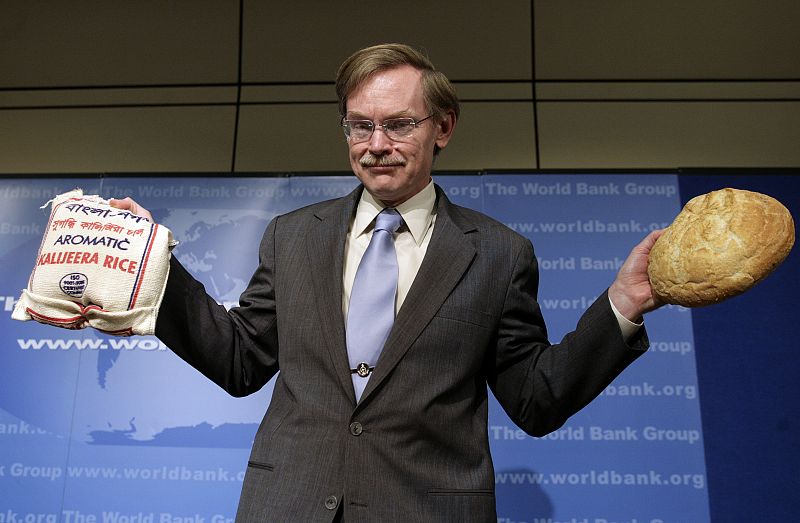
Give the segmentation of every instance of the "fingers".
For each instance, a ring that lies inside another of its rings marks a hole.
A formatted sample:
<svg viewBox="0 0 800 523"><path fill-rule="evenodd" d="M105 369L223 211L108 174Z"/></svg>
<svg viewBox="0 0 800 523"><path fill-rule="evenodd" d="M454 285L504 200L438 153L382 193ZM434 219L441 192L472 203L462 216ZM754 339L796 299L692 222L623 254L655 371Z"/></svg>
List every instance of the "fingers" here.
<svg viewBox="0 0 800 523"><path fill-rule="evenodd" d="M657 239L664 233L663 229L652 232L633 248L630 254L621 267L609 290L609 295L615 305L622 314L629 319L641 317L645 313L653 310L664 304L654 297L647 272L649 254Z"/></svg>
<svg viewBox="0 0 800 523"><path fill-rule="evenodd" d="M666 232L666 229L659 229L651 232L645 239L645 241L649 241L652 245L653 244Z"/></svg>
<svg viewBox="0 0 800 523"><path fill-rule="evenodd" d="M123 199L110 199L109 202L110 206L123 210L127 210L133 214L146 218L152 222L154 221L150 212L145 208L136 203L133 199L127 197Z"/></svg>
<svg viewBox="0 0 800 523"><path fill-rule="evenodd" d="M645 254L649 254L649 252L652 248L656 241L662 236L666 229L659 229L651 232L634 248L633 252L639 251Z"/></svg>

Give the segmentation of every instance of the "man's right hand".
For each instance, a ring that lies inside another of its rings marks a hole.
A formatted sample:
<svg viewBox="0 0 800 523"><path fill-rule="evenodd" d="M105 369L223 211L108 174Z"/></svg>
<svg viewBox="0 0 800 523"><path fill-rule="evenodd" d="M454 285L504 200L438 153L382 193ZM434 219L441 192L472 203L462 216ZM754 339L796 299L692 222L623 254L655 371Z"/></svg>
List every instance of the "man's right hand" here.
<svg viewBox="0 0 800 523"><path fill-rule="evenodd" d="M154 223L154 221L150 212L145 208L136 203L133 199L127 197L121 200L112 198L109 202L110 206L123 210L126 210L134 214L145 218Z"/></svg>

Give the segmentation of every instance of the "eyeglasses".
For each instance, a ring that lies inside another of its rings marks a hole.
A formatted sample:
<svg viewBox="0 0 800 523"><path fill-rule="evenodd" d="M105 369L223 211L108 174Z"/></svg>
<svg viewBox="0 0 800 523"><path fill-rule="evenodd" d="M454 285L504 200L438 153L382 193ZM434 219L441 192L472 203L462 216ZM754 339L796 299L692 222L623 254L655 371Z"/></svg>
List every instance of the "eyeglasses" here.
<svg viewBox="0 0 800 523"><path fill-rule="evenodd" d="M370 120L366 120L342 119L341 125L347 138L353 143L359 143L370 139L376 127L380 127L387 136L389 138L393 140L401 140L411 134L413 130L423 122L433 117L434 113L420 120L416 120L410 117L387 119L381 124L376 124Z"/></svg>

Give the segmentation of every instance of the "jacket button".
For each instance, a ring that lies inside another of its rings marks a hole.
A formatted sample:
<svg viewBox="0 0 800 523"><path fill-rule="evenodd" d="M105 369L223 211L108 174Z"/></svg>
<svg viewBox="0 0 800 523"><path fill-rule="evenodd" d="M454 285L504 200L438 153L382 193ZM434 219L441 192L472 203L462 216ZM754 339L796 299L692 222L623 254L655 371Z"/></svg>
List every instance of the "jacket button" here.
<svg viewBox="0 0 800 523"><path fill-rule="evenodd" d="M361 424L358 422L354 422L349 425L349 428L352 435L357 436L358 436L363 432L363 428Z"/></svg>
<svg viewBox="0 0 800 523"><path fill-rule="evenodd" d="M325 504L325 508L329 510L333 510L337 508L338 504L338 500L336 496L332 495L326 498L324 504Z"/></svg>

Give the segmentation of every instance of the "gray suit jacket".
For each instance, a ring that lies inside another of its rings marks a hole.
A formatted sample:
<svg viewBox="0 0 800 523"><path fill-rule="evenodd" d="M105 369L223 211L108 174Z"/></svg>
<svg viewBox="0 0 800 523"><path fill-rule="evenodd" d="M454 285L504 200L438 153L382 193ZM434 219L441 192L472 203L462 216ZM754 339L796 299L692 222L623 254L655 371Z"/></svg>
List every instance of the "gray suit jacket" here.
<svg viewBox="0 0 800 523"><path fill-rule="evenodd" d="M576 329L557 345L550 345L537 301L538 273L531 243L488 216L451 204L437 186L436 222L428 251L360 402L356 404L349 371L341 302L345 238L362 189L340 199L313 205L273 219L260 244L260 264L236 308L227 313L174 259L155 333L176 353L234 396L257 392L279 369L272 400L255 439L238 509L237 522L330 522L340 509L346 522L496 522L494 477L487 432L487 384L513 421L531 435L543 435L557 428L604 389L647 345L643 331L632 348L625 344L605 293L585 312Z"/></svg>

